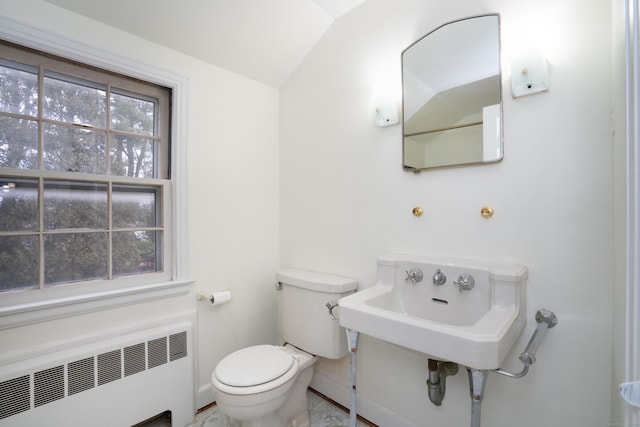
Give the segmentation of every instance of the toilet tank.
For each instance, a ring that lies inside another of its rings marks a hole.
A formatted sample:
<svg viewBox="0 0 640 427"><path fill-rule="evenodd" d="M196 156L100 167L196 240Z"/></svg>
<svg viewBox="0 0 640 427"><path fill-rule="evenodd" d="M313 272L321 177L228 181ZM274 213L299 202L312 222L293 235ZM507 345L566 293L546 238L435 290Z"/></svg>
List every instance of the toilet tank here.
<svg viewBox="0 0 640 427"><path fill-rule="evenodd" d="M322 273L302 270L288 269L277 272L276 277L280 287L278 294L278 312L279 332L281 339L311 354L332 359L337 359L347 355L348 349L345 330L330 318L326 304L354 292L357 287L357 280L349 278ZM337 307L334 314L339 315Z"/></svg>

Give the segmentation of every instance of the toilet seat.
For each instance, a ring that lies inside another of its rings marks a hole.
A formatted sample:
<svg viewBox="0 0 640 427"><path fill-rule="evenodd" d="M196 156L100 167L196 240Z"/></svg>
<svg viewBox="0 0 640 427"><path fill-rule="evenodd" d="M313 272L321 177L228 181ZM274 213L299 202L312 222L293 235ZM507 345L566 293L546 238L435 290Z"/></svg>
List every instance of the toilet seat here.
<svg viewBox="0 0 640 427"><path fill-rule="evenodd" d="M278 387L294 377L298 369L298 358L280 347L269 345L259 345L241 349L227 356L219 362L215 369L212 379L215 383L215 387L224 392L231 394L247 394L260 393Z"/></svg>
<svg viewBox="0 0 640 427"><path fill-rule="evenodd" d="M285 374L291 367L294 361L292 355L284 351L280 348L270 345L257 345L239 350L225 357L217 366L215 372L216 378L221 382L229 386L244 387L259 385L273 380Z"/></svg>

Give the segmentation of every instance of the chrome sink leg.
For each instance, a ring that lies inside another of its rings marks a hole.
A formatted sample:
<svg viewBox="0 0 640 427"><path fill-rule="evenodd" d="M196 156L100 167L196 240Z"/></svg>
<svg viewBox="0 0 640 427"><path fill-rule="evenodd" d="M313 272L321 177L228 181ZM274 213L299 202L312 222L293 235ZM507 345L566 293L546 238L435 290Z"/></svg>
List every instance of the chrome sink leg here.
<svg viewBox="0 0 640 427"><path fill-rule="evenodd" d="M346 329L347 338L350 355L350 374L352 391L351 389L351 402L350 411L349 427L356 427L357 413L356 401L357 397L356 390L356 357L358 338L358 333L356 330Z"/></svg>
<svg viewBox="0 0 640 427"><path fill-rule="evenodd" d="M471 411L471 427L480 427L481 423L481 403L483 398L486 382L489 372L488 370L478 370L466 367L469 380L471 398L472 402Z"/></svg>

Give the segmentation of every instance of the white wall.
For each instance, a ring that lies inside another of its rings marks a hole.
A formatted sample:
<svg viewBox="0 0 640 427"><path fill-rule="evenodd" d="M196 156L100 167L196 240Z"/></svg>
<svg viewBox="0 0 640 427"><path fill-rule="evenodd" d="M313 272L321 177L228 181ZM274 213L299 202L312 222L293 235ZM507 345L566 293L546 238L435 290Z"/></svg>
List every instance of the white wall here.
<svg viewBox="0 0 640 427"><path fill-rule="evenodd" d="M512 0L471 1L370 0L336 22L281 91L280 150L281 264L356 277L363 288L375 284L377 256L394 251L513 261L528 265L528 326L503 367L519 371L518 357L535 326L533 315L538 308L552 309L559 318L558 326L549 332L527 377L515 380L492 374L488 381L482 416L484 425L495 427L528 426L606 426L610 421L611 396L613 251L612 82L612 24L610 0L542 0L534 4ZM461 17L497 11L502 17L503 68L509 69L508 57L530 37L540 42L550 58L550 92L520 99L511 99L508 74L503 77L505 158L498 164L428 171L417 175L401 171L401 127L375 128L371 99L374 81L384 74L398 82L400 78L400 53L407 45L441 24ZM460 426L469 424L468 382L464 373L448 378L447 395L440 409L429 403L425 381L427 356L362 336L358 358L358 390L363 415L382 425ZM345 383L344 363L320 365L317 377ZM491 205L497 213L488 221L478 214L483 205ZM325 388L343 403L346 387ZM417 205L425 207L425 215L416 219L410 210Z"/></svg>
<svg viewBox="0 0 640 427"><path fill-rule="evenodd" d="M214 365L224 355L244 345L276 341L273 281L278 259L278 92L272 88L66 11L41 0L0 0L0 14L15 21L60 35L187 78L189 82L187 145L188 208L190 275L195 281L194 290L187 296L0 331L1 352L17 351L89 333L97 328L115 327L135 321L147 320L197 308L199 324L197 345L198 373L196 383L201 390L197 398L196 408L214 400L207 387ZM212 291L226 288L233 292L233 300L224 306L212 307L196 303L195 291Z"/></svg>

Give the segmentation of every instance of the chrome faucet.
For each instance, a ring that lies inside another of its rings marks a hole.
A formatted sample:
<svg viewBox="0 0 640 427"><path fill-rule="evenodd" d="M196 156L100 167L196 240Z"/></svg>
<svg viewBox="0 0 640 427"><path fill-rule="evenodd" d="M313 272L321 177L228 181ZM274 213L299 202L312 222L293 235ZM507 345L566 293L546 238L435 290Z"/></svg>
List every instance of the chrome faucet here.
<svg viewBox="0 0 640 427"><path fill-rule="evenodd" d="M459 292L462 293L464 289L465 290L470 290L474 287L475 283L475 280L473 276L469 274L462 274L458 277L457 281L452 282L459 287Z"/></svg>
<svg viewBox="0 0 640 427"><path fill-rule="evenodd" d="M439 286L445 284L447 279L445 274L439 269L437 269L436 273L433 274L432 279L433 284Z"/></svg>

